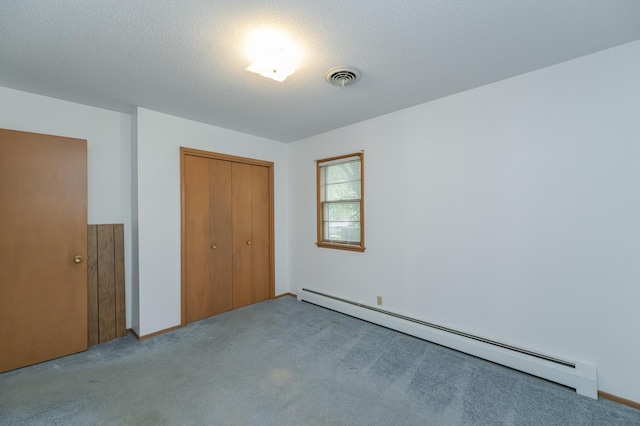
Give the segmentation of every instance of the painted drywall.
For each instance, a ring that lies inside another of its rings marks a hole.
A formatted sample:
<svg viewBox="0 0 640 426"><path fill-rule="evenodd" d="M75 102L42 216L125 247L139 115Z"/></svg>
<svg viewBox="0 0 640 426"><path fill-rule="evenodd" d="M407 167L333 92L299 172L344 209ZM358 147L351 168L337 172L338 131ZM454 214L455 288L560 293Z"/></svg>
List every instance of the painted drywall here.
<svg viewBox="0 0 640 426"><path fill-rule="evenodd" d="M132 116L131 125L131 162L130 166L131 174L131 189L130 193L131 199L131 235L132 257L131 280L132 278L131 291L131 327L140 337L140 317L139 308L140 304L139 283L139 252L138 229L138 171L137 166L138 162L137 137L137 110L135 110Z"/></svg>
<svg viewBox="0 0 640 426"><path fill-rule="evenodd" d="M600 390L640 402L640 340L638 336L640 288L640 108L640 42L635 42L289 144L290 290L305 287L375 306L377 294L383 296L385 309L562 358L596 365ZM316 248L315 159L358 151L365 150L365 188L366 252L357 253Z"/></svg>
<svg viewBox="0 0 640 426"><path fill-rule="evenodd" d="M0 86L0 127L15 130L77 138L87 139L88 175L88 223L93 224L124 223L125 233L125 275L127 327L131 327L131 268L132 264L131 231L131 204L130 197L131 175L130 171L131 135L131 115L87 106L6 88Z"/></svg>
<svg viewBox="0 0 640 426"><path fill-rule="evenodd" d="M133 321L139 325L138 334L144 336L179 325L181 321L180 228L180 163L179 150L180 146L274 162L275 244L275 287L276 295L287 292L289 288L288 279L287 252L288 237L287 228L287 145L277 142L151 111L143 108L137 108L137 168L137 213L138 234L139 256L137 289L139 293L139 318Z"/></svg>

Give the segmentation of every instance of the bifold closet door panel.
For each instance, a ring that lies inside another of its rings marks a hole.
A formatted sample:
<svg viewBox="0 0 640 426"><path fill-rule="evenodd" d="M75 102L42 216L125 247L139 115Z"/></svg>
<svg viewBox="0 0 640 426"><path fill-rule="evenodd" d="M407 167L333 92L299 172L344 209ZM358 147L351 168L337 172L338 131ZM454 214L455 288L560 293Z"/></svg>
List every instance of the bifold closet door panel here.
<svg viewBox="0 0 640 426"><path fill-rule="evenodd" d="M210 159L210 192L209 196L210 202L210 275L209 280L212 286L212 316L231 310L233 306L232 273L233 226L232 209L231 162L222 160Z"/></svg>
<svg viewBox="0 0 640 426"><path fill-rule="evenodd" d="M192 322L212 315L209 261L210 251L210 243L209 194L210 170L209 159L195 156L186 156L184 176L186 182L185 189L185 216L186 238L185 242L186 278L186 322Z"/></svg>
<svg viewBox="0 0 640 426"><path fill-rule="evenodd" d="M239 308L253 303L252 290L252 237L251 233L252 219L252 166L247 164L233 162L232 167L232 203L233 225L233 258L232 263L233 273L233 308Z"/></svg>
<svg viewBox="0 0 640 426"><path fill-rule="evenodd" d="M252 236L253 286L252 290L254 303L269 299L270 293L269 281L270 279L270 217L269 213L270 203L269 170L267 167L257 166L252 166Z"/></svg>

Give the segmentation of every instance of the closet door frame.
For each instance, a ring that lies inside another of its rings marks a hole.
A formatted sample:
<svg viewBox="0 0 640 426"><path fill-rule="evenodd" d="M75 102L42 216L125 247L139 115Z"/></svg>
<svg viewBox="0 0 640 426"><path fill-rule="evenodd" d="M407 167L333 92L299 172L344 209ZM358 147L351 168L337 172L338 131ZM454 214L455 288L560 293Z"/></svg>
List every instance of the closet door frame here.
<svg viewBox="0 0 640 426"><path fill-rule="evenodd" d="M194 156L265 167L268 169L269 181L269 259L270 264L269 283L269 299L275 299L275 255L274 232L274 163L261 160L218 153L200 150L184 147L180 147L181 222L181 326L186 326L186 209L185 196L186 192L185 165L185 158L188 156Z"/></svg>

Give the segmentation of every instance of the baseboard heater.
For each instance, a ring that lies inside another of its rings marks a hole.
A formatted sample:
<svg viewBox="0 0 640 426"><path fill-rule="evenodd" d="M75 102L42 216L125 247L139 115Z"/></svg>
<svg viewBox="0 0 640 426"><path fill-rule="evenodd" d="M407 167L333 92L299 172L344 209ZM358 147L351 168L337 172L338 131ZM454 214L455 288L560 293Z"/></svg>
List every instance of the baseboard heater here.
<svg viewBox="0 0 640 426"><path fill-rule="evenodd" d="M597 382L595 366L581 362L564 360L469 334L392 312L305 288L300 288L297 294L298 299L333 310L447 347L530 374L576 389L577 393L597 400Z"/></svg>

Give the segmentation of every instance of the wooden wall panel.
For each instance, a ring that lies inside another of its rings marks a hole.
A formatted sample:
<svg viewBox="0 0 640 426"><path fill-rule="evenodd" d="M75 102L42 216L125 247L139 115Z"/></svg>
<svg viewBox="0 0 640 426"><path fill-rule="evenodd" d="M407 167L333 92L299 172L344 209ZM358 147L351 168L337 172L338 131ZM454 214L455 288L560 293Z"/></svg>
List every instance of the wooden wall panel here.
<svg viewBox="0 0 640 426"><path fill-rule="evenodd" d="M98 320L99 316L98 309L98 260L97 225L88 225L88 248L87 257L88 279L88 345L91 346L99 343L99 324Z"/></svg>
<svg viewBox="0 0 640 426"><path fill-rule="evenodd" d="M114 253L115 287L115 329L116 339L125 336L126 332L126 318L125 295L124 253L124 224L113 224L114 246Z"/></svg>
<svg viewBox="0 0 640 426"><path fill-rule="evenodd" d="M98 225L98 284L99 326L99 341L101 343L115 339L116 335L115 330L115 270L113 226Z"/></svg>
<svg viewBox="0 0 640 426"><path fill-rule="evenodd" d="M110 224L106 225L88 225L88 344L93 345L109 341L124 336L126 332L124 269L124 228L122 224Z"/></svg>

